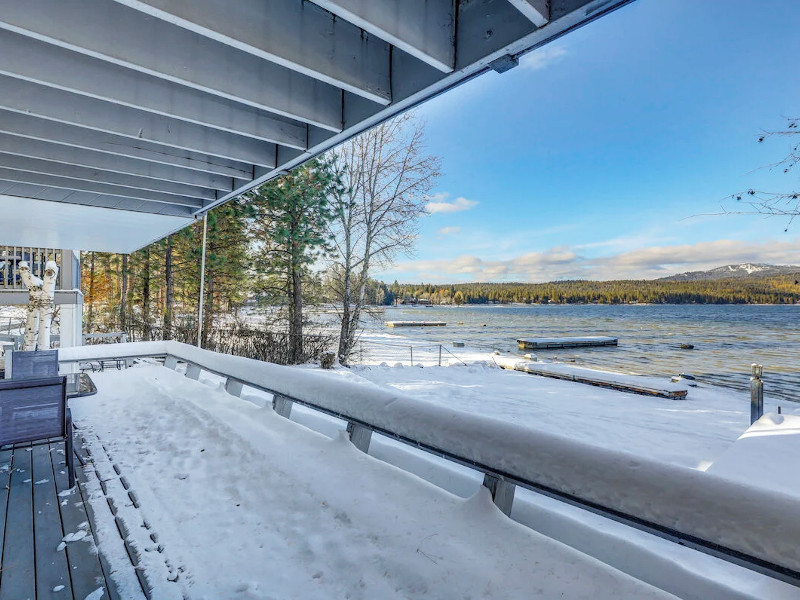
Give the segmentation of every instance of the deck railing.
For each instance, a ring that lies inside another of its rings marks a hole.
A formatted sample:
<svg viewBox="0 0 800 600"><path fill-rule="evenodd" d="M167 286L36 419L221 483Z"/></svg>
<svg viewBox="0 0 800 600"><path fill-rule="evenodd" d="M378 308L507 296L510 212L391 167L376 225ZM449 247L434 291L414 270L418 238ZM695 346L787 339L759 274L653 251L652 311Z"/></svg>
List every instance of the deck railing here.
<svg viewBox="0 0 800 600"><path fill-rule="evenodd" d="M599 447L509 423L435 405L391 391L367 387L332 378L323 373L296 369L207 351L170 341L69 348L59 351L60 363L74 363L105 359L161 358L171 370L185 362L185 377L197 380L204 371L226 378L225 390L238 397L247 386L273 395L273 410L288 419L295 403L345 421L352 443L366 453L375 433L481 472L497 506L509 515L517 485L800 587L800 502L788 496L736 483L709 473L647 459L632 454Z"/></svg>
<svg viewBox="0 0 800 600"><path fill-rule="evenodd" d="M0 290L21 290L25 289L19 273L19 263L24 261L28 263L33 274L38 277L43 277L46 263L50 260L55 260L61 267L61 251L56 249L0 245ZM62 275L59 274L56 284L57 289L61 289L60 280Z"/></svg>

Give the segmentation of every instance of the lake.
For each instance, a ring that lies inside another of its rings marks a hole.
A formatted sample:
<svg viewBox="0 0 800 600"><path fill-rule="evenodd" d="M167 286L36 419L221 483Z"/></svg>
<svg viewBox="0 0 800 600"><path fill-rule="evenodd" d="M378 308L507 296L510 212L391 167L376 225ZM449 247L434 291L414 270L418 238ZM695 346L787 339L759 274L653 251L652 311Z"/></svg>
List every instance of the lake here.
<svg viewBox="0 0 800 600"><path fill-rule="evenodd" d="M561 361L573 360L577 364L633 374L667 376L683 373L695 375L699 381L729 387L746 392L749 388L750 364L756 362L763 364L765 395L800 402L800 305L468 305L464 306L404 307L388 307L382 320L438 320L448 322L446 327L416 328L388 330L400 336L444 343L457 355L459 350L451 347L453 341L464 341L467 345L520 353L516 343L517 338L604 335L620 338L618 347L535 351L537 356L546 360L556 357ZM695 345L693 350L680 349L682 343ZM371 324L370 328L384 328L382 321Z"/></svg>

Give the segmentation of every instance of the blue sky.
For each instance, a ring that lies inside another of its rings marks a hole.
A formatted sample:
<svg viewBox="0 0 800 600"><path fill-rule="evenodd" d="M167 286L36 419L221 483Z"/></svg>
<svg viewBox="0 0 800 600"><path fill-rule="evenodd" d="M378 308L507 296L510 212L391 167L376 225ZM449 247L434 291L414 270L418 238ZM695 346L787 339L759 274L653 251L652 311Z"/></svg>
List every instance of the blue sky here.
<svg viewBox="0 0 800 600"><path fill-rule="evenodd" d="M786 220L748 215L702 216L719 212L726 196L751 187L773 191L798 189L798 177L764 167L786 156L790 142L776 137L760 145L755 140L762 130L780 128L787 117L800 115L800 35L800 1L765 0L757 5L741 0L638 0L523 58L519 67L501 75L489 73L430 102L417 111L426 120L429 151L441 157L443 168L429 216L424 217L415 256L399 257L394 267L376 275L383 280L404 282L543 281L565 278L649 278L738 262L800 263L800 221L785 233Z"/></svg>

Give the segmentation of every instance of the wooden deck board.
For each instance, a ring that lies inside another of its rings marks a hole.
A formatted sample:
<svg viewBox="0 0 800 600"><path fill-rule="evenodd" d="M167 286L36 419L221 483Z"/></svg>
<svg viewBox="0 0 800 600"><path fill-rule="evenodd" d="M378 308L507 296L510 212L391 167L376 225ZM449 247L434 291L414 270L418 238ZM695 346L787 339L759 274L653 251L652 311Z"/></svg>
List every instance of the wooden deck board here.
<svg viewBox="0 0 800 600"><path fill-rule="evenodd" d="M35 575L34 552L31 453L25 448L15 447L10 480L3 555L2 574L0 581L0 600L21 600L35 598Z"/></svg>
<svg viewBox="0 0 800 600"><path fill-rule="evenodd" d="M97 522L92 505L89 503L88 494L86 489L87 479L90 476L85 468L78 468L76 471L76 478L79 484L77 488L81 495L81 499L89 517L89 522L93 525ZM112 579L112 568L107 559L103 553L98 553L98 557L107 582L106 589L108 600L125 600L120 594ZM82 446L76 438L75 449ZM84 454L84 459L88 461L88 457Z"/></svg>
<svg viewBox="0 0 800 600"><path fill-rule="evenodd" d="M54 476L54 469L59 469L59 465L49 445L34 446L32 453L33 469L32 473L33 483L34 534L37 600L71 598L72 594L69 568L66 552L57 550L64 534L61 520ZM55 455L64 458L59 453Z"/></svg>
<svg viewBox="0 0 800 600"><path fill-rule="evenodd" d="M103 599L120 600L120 596L108 578L110 570L107 563L103 566L93 543L92 523L85 502L87 498L79 486L63 498L57 495L67 489L68 479L64 456L65 446L62 440L38 445L19 445L12 449L0 450L0 600L83 600L100 587L104 590ZM69 543L62 552L57 550L63 535L87 528L87 539ZM77 476L84 475L79 466Z"/></svg>
<svg viewBox="0 0 800 600"><path fill-rule="evenodd" d="M0 473L0 516L4 517L0 519L0 565L2 565L6 521L5 516L7 512L9 489L10 477L12 469L12 460L13 452L9 449L0 451L0 468L4 468ZM2 579L2 570L0 570L0 586Z"/></svg>
<svg viewBox="0 0 800 600"><path fill-rule="evenodd" d="M98 554L93 550L91 543L83 540L69 543L65 550L70 565L73 594L76 599L82 599L101 587L106 591L105 597L108 597L108 587ZM80 490L77 485L73 491L60 500L67 500L66 504L59 503L62 523L65 534L78 531L82 523L89 523L89 519ZM51 453L54 457L55 482L59 493L68 489L68 476L64 467L58 468L62 461L55 457L64 458L59 452L55 451ZM63 449L63 444L52 444L52 448ZM80 467L76 467L76 471L80 471Z"/></svg>

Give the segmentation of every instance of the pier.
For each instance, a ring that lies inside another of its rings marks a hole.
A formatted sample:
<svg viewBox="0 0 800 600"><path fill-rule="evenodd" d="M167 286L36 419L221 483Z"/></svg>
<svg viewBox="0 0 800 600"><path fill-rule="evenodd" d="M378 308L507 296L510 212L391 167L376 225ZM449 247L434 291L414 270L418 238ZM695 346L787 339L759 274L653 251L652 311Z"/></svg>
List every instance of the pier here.
<svg viewBox="0 0 800 600"><path fill-rule="evenodd" d="M446 326L446 322L438 321L386 321L385 324L389 327L418 327L441 326Z"/></svg>
<svg viewBox="0 0 800 600"><path fill-rule="evenodd" d="M527 349L554 349L605 346L618 346L618 338L603 336L589 336L587 337L536 338L518 339L517 342L520 350Z"/></svg>
<svg viewBox="0 0 800 600"><path fill-rule="evenodd" d="M539 376L558 379L642 395L660 397L675 400L685 400L689 391L685 385L679 385L664 382L657 378L635 376L603 372L585 368L552 363L540 363L501 358L495 360L496 364L505 369L513 370Z"/></svg>

